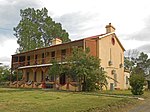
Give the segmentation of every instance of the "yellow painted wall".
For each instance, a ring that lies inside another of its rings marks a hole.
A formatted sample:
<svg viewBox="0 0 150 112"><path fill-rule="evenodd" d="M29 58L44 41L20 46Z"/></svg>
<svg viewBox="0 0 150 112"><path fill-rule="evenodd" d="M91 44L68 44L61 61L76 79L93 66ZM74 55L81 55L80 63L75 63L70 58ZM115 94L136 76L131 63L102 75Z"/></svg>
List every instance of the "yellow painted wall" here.
<svg viewBox="0 0 150 112"><path fill-rule="evenodd" d="M113 88L124 89L124 67L120 67L121 62L123 65L124 61L124 51L120 46L116 38L117 38L115 34L110 34L112 35L109 35L105 37L100 38L98 42L99 42L98 44L99 48L98 53L99 51L99 57L101 60L101 65L107 73L108 76L114 78L114 75L112 74L112 70L115 70L117 75L117 80L118 82L116 87ZM108 79L108 89L110 89L110 83L114 83L114 80L110 79ZM112 36L115 40L115 44L113 46L112 41ZM110 67L109 65L109 61L111 60L113 64Z"/></svg>

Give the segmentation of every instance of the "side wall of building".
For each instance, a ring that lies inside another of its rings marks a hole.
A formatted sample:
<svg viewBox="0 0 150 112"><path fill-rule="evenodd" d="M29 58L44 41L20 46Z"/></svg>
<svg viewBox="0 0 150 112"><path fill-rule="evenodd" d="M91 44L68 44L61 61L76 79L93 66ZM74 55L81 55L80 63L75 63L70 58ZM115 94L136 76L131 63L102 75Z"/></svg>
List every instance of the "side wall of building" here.
<svg viewBox="0 0 150 112"><path fill-rule="evenodd" d="M107 73L108 76L114 79L115 80L109 79L108 80L108 89L124 89L124 69L123 65L124 61L124 48L123 50L119 43L115 34L110 34L112 35L109 35L105 37L100 38L98 42L98 49L97 51L99 52L98 55L101 60L101 65Z"/></svg>

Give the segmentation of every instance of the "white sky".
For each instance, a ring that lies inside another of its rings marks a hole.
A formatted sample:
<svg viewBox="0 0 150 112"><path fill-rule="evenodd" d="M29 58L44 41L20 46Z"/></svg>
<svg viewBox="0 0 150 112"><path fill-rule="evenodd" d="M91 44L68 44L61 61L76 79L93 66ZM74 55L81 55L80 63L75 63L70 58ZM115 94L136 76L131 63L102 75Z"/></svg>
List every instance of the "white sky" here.
<svg viewBox="0 0 150 112"><path fill-rule="evenodd" d="M148 22L147 22L150 18L150 1L148 0L32 0L32 4L29 0L22 0L18 2L24 1L27 3L23 6L24 5L20 3L21 4L16 5L18 1L16 0L0 0L0 28L12 29L14 27L18 24L20 19L19 10L21 8L33 7L38 8L46 7L49 11L49 15L55 20L62 23L63 27L68 31L72 40L83 38L87 36L97 35L98 34L105 33L105 26L109 23L111 22L112 24L116 29L116 33L121 42L125 48L126 50L131 49L135 49L144 45L149 44L150 44L150 39L146 40L144 40L144 36L143 35L143 40L141 39L132 38L132 35L134 38L134 36L144 31L142 30L147 28L147 26ZM2 62L5 64L10 65L10 59L12 54L14 54L18 46L15 38L13 35L14 32L10 31L10 35L9 36L0 30L0 38L3 41L0 41L0 62ZM11 16L10 18L14 16L14 18L10 19L6 19L5 20L6 23L13 23L15 24L9 26L9 28L3 21L5 16L9 18L9 12ZM14 12L10 12L14 10L7 10L8 6L11 6L12 9L15 9ZM8 13L3 13L4 9L8 11ZM75 23L76 24L71 24L71 23ZM37 6L34 4L38 4ZM16 8L14 7L18 7L18 9ZM74 26L72 25L76 25L76 27ZM3 58L7 58L6 60Z"/></svg>

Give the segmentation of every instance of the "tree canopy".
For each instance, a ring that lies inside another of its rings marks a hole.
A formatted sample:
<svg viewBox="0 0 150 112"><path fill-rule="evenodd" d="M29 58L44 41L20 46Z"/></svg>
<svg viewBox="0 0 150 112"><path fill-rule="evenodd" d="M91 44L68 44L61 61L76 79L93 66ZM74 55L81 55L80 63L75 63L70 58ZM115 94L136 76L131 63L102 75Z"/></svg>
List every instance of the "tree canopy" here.
<svg viewBox="0 0 150 112"><path fill-rule="evenodd" d="M130 84L132 88L131 89L132 94L137 95L142 95L144 92L143 91L145 79L142 74L138 73L139 74L132 74L130 78L129 77Z"/></svg>
<svg viewBox="0 0 150 112"><path fill-rule="evenodd" d="M138 55L135 56L137 57L125 57L125 69L129 69L131 73L131 75L129 79L131 87L131 92L135 95L139 95L143 94L143 87L145 84L145 80L146 76L150 75L150 58L149 60L148 55L142 52Z"/></svg>
<svg viewBox="0 0 150 112"><path fill-rule="evenodd" d="M149 60L148 55L142 52L136 57L125 57L124 64L125 65L125 69L129 69L133 74L137 74L140 73L144 75L142 76L150 75L149 70L150 72L150 58Z"/></svg>
<svg viewBox="0 0 150 112"><path fill-rule="evenodd" d="M69 34L63 29L61 24L54 21L52 19L49 15L48 17L48 10L45 8L35 10L34 8L28 8L23 10L21 8L20 13L21 19L19 23L16 27L14 27L15 35L17 39L17 43L19 44L18 52L22 52L34 49L39 48L45 47L51 45L51 43L52 39L60 37L59 38L63 41L61 42L66 42L70 41L69 36Z"/></svg>
<svg viewBox="0 0 150 112"><path fill-rule="evenodd" d="M0 82L4 82L9 81L10 73L9 67L7 66L0 66Z"/></svg>

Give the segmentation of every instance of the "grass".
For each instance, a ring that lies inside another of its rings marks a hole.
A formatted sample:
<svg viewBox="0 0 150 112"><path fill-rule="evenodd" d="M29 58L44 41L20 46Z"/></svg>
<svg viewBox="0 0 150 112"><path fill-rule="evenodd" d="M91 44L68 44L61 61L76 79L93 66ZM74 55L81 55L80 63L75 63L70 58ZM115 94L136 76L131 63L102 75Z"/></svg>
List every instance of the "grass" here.
<svg viewBox="0 0 150 112"><path fill-rule="evenodd" d="M22 89L4 88L0 88L0 112L82 112L80 111L87 112L85 111L91 112L97 111L100 112L106 112L104 111L110 112L107 110L111 110L110 107L117 107L117 108L122 105L126 105L128 103L130 104L136 102L136 100L124 98L119 98L102 96L98 95L100 93L90 94L90 95L85 93L75 92L55 91L50 90L32 89ZM124 92L126 91L118 92L119 93L115 92L117 94L121 94L125 92L126 94L127 95L132 95L128 91ZM102 93L107 93L112 94L114 93L109 92L110 91L106 91Z"/></svg>

